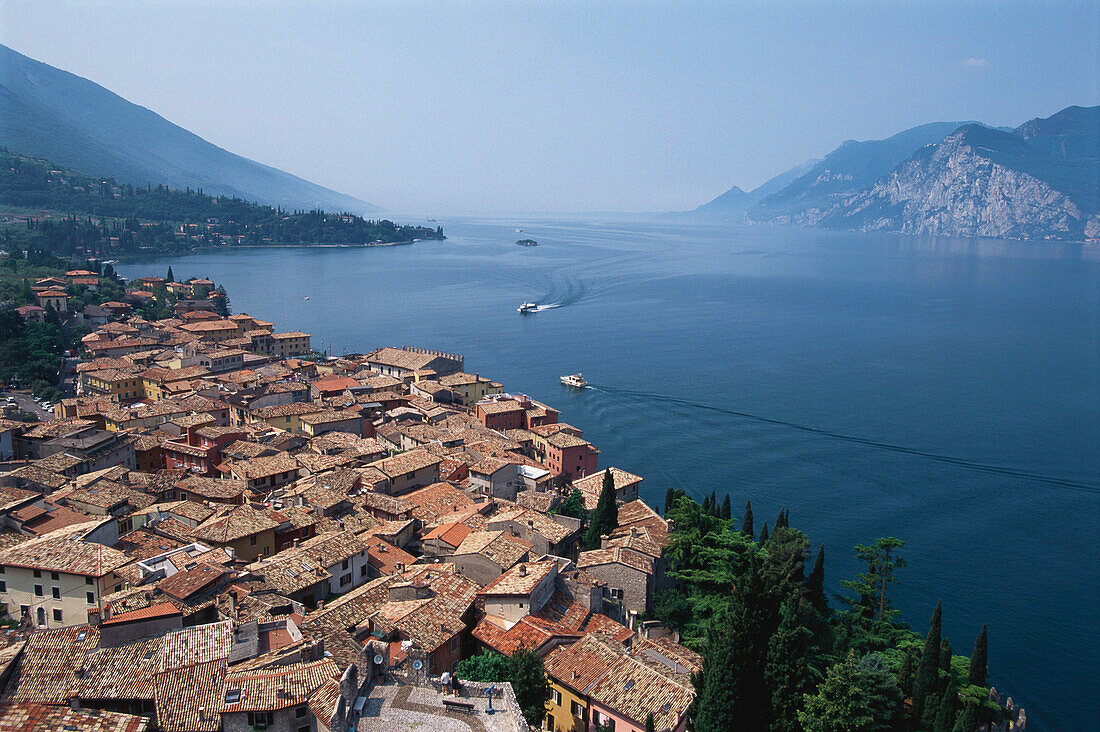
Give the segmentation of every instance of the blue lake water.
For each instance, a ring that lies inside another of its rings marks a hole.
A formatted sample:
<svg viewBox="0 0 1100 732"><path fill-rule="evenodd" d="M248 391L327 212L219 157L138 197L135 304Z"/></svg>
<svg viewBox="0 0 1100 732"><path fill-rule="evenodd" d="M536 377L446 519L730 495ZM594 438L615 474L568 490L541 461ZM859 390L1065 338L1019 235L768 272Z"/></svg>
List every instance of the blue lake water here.
<svg viewBox="0 0 1100 732"><path fill-rule="evenodd" d="M1100 246L834 234L637 220L518 220L442 221L448 241L369 249L298 248L220 251L126 263L117 268L126 277L163 273L170 263L177 277L206 276L229 289L233 310L275 321L279 330L306 330L333 352L365 352L382 345L415 345L465 354L467 367L553 405L602 450L600 461L644 476L643 496L658 507L670 485L698 496L730 493L736 513L751 498L758 527L789 505L792 523L826 546L828 582L833 590L858 570L850 547L890 534L904 539L909 568L902 571L894 600L908 622L922 633L937 599L944 602L944 628L957 652L967 654L982 623L989 623L991 677L996 686L1027 708L1034 729L1097 728L1100 586L1096 548L1100 491ZM576 392L559 384L559 375L582 371L594 387ZM522 317L515 309L524 299L555 307ZM516 246L523 236L537 239L539 247Z"/></svg>

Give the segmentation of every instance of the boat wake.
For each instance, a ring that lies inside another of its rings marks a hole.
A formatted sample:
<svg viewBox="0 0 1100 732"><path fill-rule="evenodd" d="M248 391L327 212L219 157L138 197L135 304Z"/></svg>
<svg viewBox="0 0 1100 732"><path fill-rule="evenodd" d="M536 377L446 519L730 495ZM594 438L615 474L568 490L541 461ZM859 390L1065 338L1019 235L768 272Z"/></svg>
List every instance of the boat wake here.
<svg viewBox="0 0 1100 732"><path fill-rule="evenodd" d="M876 449L923 458L976 471L1037 482L1090 493L1100 493L1100 485L1087 483L1014 468L984 463L922 450L905 446L832 431L825 429L703 403L666 395L590 384L587 388L600 392L640 402L659 402L733 416L748 420L787 428Z"/></svg>

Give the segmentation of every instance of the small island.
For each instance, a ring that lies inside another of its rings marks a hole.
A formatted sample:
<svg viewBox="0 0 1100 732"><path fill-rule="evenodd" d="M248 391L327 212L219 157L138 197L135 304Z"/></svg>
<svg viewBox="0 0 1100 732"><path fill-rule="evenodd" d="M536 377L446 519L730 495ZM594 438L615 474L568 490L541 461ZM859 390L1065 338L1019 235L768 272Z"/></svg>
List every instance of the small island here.
<svg viewBox="0 0 1100 732"><path fill-rule="evenodd" d="M521 239L516 241L516 244L522 246L538 246L538 242L532 239Z"/></svg>

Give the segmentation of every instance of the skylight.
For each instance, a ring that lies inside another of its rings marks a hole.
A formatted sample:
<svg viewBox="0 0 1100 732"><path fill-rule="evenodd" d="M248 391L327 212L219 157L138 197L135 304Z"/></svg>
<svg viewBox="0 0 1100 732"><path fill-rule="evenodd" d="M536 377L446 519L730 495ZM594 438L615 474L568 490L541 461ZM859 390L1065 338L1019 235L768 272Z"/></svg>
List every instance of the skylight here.
<svg viewBox="0 0 1100 732"><path fill-rule="evenodd" d="M238 689L228 689L225 694L225 704L234 704L239 702L242 697L242 690Z"/></svg>

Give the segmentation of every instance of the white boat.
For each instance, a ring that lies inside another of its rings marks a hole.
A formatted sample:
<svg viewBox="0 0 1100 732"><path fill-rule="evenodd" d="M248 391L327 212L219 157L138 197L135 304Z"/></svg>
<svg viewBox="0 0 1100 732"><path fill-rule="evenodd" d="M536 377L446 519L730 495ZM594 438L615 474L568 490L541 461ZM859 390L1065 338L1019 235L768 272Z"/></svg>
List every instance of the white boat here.
<svg viewBox="0 0 1100 732"><path fill-rule="evenodd" d="M310 299L309 296L305 296L304 299L308 301Z"/></svg>
<svg viewBox="0 0 1100 732"><path fill-rule="evenodd" d="M538 308L538 303L528 301L521 304L517 311L524 314L531 312L537 312Z"/></svg>
<svg viewBox="0 0 1100 732"><path fill-rule="evenodd" d="M560 379L563 384L569 386L579 388L585 388L588 384L581 373L576 373L576 374L561 376Z"/></svg>

